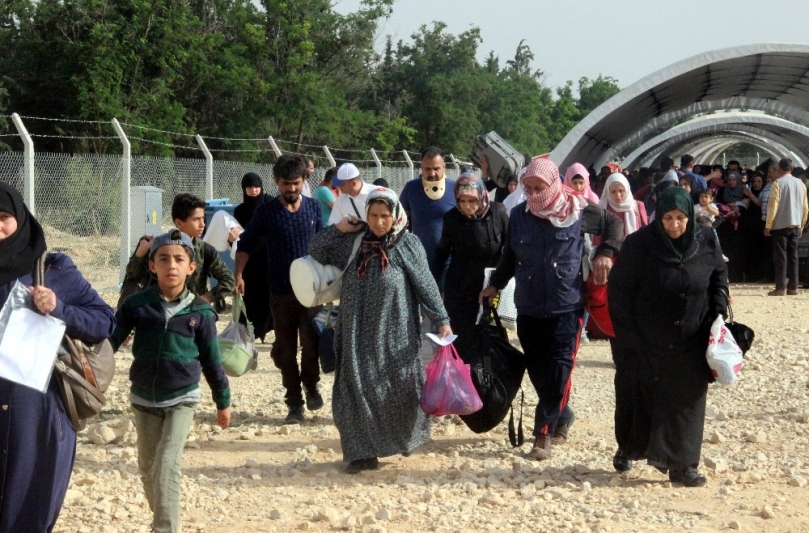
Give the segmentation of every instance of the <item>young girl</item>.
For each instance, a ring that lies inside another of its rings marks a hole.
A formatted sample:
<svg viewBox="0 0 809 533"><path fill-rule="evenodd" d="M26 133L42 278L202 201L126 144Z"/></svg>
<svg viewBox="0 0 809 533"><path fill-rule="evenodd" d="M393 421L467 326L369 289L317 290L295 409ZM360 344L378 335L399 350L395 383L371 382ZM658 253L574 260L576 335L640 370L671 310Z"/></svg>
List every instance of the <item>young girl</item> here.
<svg viewBox="0 0 809 533"><path fill-rule="evenodd" d="M712 222L714 221L716 216L719 215L719 211L715 203L713 203L714 197L714 193L713 189L709 188L699 192L699 203L694 206L696 219L701 216L706 217Z"/></svg>

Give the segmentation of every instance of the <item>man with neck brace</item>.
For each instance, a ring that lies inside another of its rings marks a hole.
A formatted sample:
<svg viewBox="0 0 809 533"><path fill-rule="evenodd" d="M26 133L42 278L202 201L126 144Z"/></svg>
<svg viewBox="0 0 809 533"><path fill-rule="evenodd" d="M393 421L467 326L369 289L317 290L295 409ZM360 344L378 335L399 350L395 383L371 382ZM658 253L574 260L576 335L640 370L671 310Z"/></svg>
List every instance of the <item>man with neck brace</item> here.
<svg viewBox="0 0 809 533"><path fill-rule="evenodd" d="M443 228L443 217L445 213L455 207L454 189L456 181L446 178L445 174L446 168L444 158L440 149L434 146L430 146L421 152L421 176L408 182L405 186L400 196L400 201L409 219L412 233L419 237L427 255L428 262L432 262Z"/></svg>

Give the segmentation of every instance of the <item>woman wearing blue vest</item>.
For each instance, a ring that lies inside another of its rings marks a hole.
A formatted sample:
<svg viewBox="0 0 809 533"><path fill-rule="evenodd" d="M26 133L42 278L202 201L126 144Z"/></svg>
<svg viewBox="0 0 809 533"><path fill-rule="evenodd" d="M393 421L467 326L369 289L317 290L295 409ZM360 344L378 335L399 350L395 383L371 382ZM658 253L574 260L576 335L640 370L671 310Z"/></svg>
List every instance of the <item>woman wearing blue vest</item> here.
<svg viewBox="0 0 809 533"><path fill-rule="evenodd" d="M569 427L573 420L573 413L568 404L571 387L571 376L581 333L584 303L581 267L584 249L583 233L602 235L602 243L597 249L593 263L593 273L596 283L604 285L612 265L612 258L620 249L623 224L619 218L575 193L560 181L558 167L548 159L533 158L520 180L526 195L526 201L516 206L511 213L505 250L487 288L480 293L481 303L506 286L511 277L516 278L515 303L517 310L517 333L526 357L527 371L540 399L535 412L533 457L542 461L551 457L551 445L566 443Z"/></svg>

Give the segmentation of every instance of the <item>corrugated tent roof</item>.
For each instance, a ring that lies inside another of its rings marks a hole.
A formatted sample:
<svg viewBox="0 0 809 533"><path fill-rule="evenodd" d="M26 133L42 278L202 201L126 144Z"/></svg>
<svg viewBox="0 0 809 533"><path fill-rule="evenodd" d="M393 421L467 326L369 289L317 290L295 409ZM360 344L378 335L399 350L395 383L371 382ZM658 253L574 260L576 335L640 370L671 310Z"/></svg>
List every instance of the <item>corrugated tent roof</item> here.
<svg viewBox="0 0 809 533"><path fill-rule="evenodd" d="M588 165L597 163L616 146L626 145L626 140L649 126L656 118L675 115L700 103L717 102L736 98L748 104L771 102L770 107L788 110L792 118L800 118L800 122L809 124L809 115L804 114L809 108L809 45L766 43L724 49L701 54L670 65L639 80L605 102L576 125L552 152L550 158L564 169L575 161ZM611 156L623 155L612 152Z"/></svg>

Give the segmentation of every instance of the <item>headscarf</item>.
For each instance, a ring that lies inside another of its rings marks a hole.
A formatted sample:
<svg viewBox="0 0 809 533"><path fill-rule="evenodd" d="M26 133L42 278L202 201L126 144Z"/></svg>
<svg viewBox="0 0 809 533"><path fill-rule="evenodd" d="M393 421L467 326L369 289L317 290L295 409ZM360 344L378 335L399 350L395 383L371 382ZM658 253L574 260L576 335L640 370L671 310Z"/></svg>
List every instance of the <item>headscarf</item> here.
<svg viewBox="0 0 809 533"><path fill-rule="evenodd" d="M40 224L30 213L19 192L13 187L5 183L0 182L0 211L7 212L15 217L17 224L17 230L11 235L0 241L0 284L5 284L27 274L32 273L36 260L41 257L47 249L44 233Z"/></svg>
<svg viewBox="0 0 809 533"><path fill-rule="evenodd" d="M470 196L478 200L478 209L471 218L476 219L484 218L489 208L489 197L482 180L471 172L465 172L459 176L455 183L454 194L456 205L456 209L461 210L458 206L458 201L461 196Z"/></svg>
<svg viewBox="0 0 809 533"><path fill-rule="evenodd" d="M622 173L613 173L608 178L605 183L604 189L599 204L603 209L609 205L615 212L627 214L623 217L624 225L624 237L638 230L637 219L639 212L638 206L631 193L631 189L628 181ZM615 183L619 183L625 188L626 194L622 203L614 203L610 197L609 190L610 186Z"/></svg>
<svg viewBox="0 0 809 533"><path fill-rule="evenodd" d="M730 203L734 203L743 199L744 197L743 185L741 183L741 175L737 172L733 171L728 174L728 179L732 176L736 178L736 186L731 188L730 186L726 184L721 193L721 203L729 204Z"/></svg>
<svg viewBox="0 0 809 533"><path fill-rule="evenodd" d="M660 181L673 181L679 187L680 179L676 171L672 169L672 170L667 171L663 177Z"/></svg>
<svg viewBox="0 0 809 533"><path fill-rule="evenodd" d="M262 180L258 174L250 172L243 176L241 184L243 192L243 215L247 221L251 220L254 212L265 200ZM261 188L260 193L254 197L248 196L245 190L248 187L256 187L256 186Z"/></svg>
<svg viewBox="0 0 809 533"><path fill-rule="evenodd" d="M569 227L578 221L582 209L588 204L583 197L575 195L573 190L563 184L560 179L557 166L551 160L540 158L534 158L527 167L525 172L519 180L524 189L526 178L536 177L549 186L546 189L535 194L526 194L527 209L535 216L549 220L555 227Z"/></svg>
<svg viewBox="0 0 809 533"><path fill-rule="evenodd" d="M381 269L381 275L385 274L388 264L387 251L396 245L402 236L407 225L407 216L395 192L389 188L379 187L369 193L366 200L366 221L371 206L381 200L388 206L394 218L394 222L390 231L381 237L376 236L368 226L357 254L358 274L359 279L364 278L371 262L375 257L380 257Z"/></svg>
<svg viewBox="0 0 809 533"><path fill-rule="evenodd" d="M655 224L667 248L674 253L677 258L681 260L686 252L692 244L696 235L696 222L694 212L694 205L690 196L685 190L680 187L671 187L662 192L657 201L655 212ZM665 231L662 221L664 214L674 210L678 210L684 213L688 218L686 230L681 237L672 240Z"/></svg>
<svg viewBox="0 0 809 533"><path fill-rule="evenodd" d="M590 175L586 168L581 163L573 163L567 170L565 174L564 184L572 189L572 179L578 175L584 179L585 186L584 190L580 193L574 190L574 193L594 202L598 203L600 198L593 192L590 186Z"/></svg>

